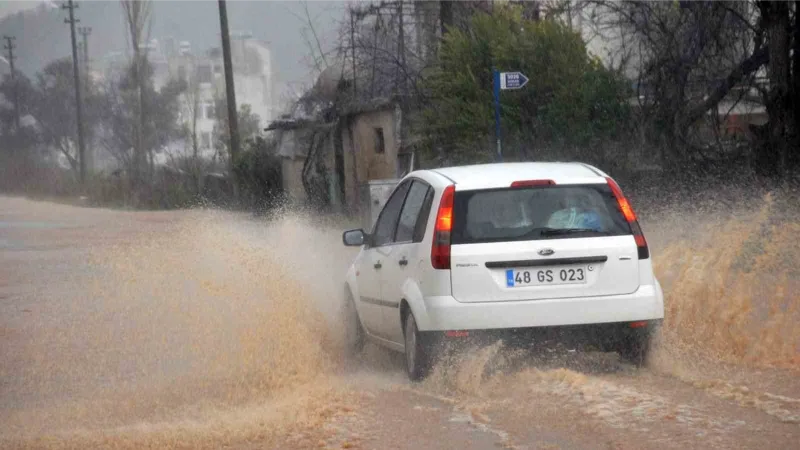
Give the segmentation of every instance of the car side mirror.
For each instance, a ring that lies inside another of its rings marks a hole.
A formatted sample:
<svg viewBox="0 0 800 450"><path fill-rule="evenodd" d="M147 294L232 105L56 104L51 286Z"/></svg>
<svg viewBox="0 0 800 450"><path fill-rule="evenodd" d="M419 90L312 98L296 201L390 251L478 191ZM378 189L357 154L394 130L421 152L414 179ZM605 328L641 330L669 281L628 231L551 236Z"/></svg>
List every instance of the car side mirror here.
<svg viewBox="0 0 800 450"><path fill-rule="evenodd" d="M363 245L366 241L367 237L362 229L355 229L343 232L343 242L345 246L359 246Z"/></svg>

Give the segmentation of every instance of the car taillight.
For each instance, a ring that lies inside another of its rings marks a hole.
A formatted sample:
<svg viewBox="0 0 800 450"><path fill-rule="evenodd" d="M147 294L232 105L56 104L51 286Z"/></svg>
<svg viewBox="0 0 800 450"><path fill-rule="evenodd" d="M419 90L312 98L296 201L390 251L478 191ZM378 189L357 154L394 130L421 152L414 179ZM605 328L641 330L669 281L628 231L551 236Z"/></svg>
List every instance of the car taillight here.
<svg viewBox="0 0 800 450"><path fill-rule="evenodd" d="M435 222L431 252L431 262L434 269L450 270L450 255L451 235L453 216L453 207L455 186L451 185L446 187L442 195Z"/></svg>
<svg viewBox="0 0 800 450"><path fill-rule="evenodd" d="M620 188L614 180L608 177L606 179L609 186L617 200L619 208L626 220L629 224L638 248L638 259L649 259L649 248L638 221L635 213L627 198L623 194Z"/></svg>

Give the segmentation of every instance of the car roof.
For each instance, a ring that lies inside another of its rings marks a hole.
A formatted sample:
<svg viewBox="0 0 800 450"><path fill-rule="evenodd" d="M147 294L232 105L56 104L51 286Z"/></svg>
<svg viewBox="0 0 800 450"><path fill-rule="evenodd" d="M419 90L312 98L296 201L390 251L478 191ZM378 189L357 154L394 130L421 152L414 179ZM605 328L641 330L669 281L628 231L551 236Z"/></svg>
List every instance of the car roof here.
<svg viewBox="0 0 800 450"><path fill-rule="evenodd" d="M500 163L480 164L431 169L426 170L438 174L456 185L456 190L488 189L502 187L508 187L513 181L546 179L552 180L557 184L577 184L606 183L607 174L590 165L578 162L512 162L508 163Z"/></svg>

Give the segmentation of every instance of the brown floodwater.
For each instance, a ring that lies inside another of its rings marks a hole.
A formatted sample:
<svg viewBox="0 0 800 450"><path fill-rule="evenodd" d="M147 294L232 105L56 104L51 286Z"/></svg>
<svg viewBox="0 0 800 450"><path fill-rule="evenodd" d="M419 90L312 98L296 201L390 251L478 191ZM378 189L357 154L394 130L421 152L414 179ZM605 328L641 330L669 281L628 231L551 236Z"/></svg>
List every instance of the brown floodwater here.
<svg viewBox="0 0 800 450"><path fill-rule="evenodd" d="M750 206L716 215L705 211L660 211L642 220L666 296L666 318L650 368L639 373L608 354L570 352L538 355L506 349L499 343L471 351L438 366L429 380L417 386L406 382L396 357L371 347L359 361L344 360L338 318L344 272L355 251L341 246L341 230L350 224L343 220L315 218L288 212L269 222L241 214L204 210L169 212L131 212L81 208L0 197L0 443L5 448L213 448L251 444L284 449L287 437L318 430L337 417L360 410L367 389L407 389L455 401L479 416L493 405L529 397L563 403L612 428L670 420L689 431L703 424L703 432L721 436L747 431L741 421L714 416L709 407L676 400L683 388L742 407L780 432L784 443L798 436L800 418L800 293L800 226L782 199L768 196ZM667 424L662 428L667 443L674 430Z"/></svg>

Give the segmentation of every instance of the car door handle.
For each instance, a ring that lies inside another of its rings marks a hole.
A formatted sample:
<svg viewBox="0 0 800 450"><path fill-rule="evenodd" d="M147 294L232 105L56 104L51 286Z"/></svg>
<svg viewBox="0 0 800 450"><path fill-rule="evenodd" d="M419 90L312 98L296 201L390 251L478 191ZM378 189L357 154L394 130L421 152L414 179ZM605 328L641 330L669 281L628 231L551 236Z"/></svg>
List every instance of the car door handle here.
<svg viewBox="0 0 800 450"><path fill-rule="evenodd" d="M380 269L382 266L381 262L379 261L375 263L374 266L375 269Z"/></svg>
<svg viewBox="0 0 800 450"><path fill-rule="evenodd" d="M402 266L406 266L408 264L408 260L404 257L400 260L399 261L399 265Z"/></svg>

